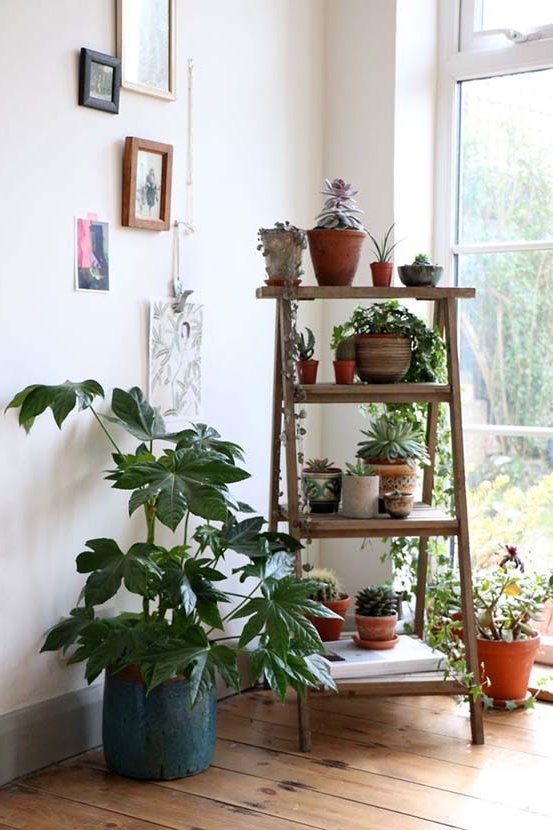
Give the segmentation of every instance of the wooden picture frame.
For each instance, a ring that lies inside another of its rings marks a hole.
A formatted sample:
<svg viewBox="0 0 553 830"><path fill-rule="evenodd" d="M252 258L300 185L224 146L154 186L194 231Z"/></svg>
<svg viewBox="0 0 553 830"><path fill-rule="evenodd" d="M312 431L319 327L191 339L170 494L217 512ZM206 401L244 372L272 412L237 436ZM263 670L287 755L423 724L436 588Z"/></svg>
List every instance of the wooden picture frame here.
<svg viewBox="0 0 553 830"><path fill-rule="evenodd" d="M170 214L173 146L171 145L135 137L126 137L124 154L122 200L122 226L154 230L170 230Z"/></svg>
<svg viewBox="0 0 553 830"><path fill-rule="evenodd" d="M115 114L119 113L119 101L121 81L121 62L120 58L97 52L83 47L80 53L79 92L79 105L97 109Z"/></svg>
<svg viewBox="0 0 553 830"><path fill-rule="evenodd" d="M176 0L149 0L149 6L143 4L139 11L134 0L117 0L116 30L117 34L117 53L122 62L122 84L123 88L136 92L168 100L175 100L176 60Z"/></svg>

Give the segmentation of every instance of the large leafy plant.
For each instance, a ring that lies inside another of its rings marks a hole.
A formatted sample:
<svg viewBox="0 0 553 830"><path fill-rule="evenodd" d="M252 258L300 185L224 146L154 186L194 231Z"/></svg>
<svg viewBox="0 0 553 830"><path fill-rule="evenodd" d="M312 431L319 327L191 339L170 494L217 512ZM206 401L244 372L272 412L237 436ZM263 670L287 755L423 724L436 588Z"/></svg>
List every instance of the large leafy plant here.
<svg viewBox="0 0 553 830"><path fill-rule="evenodd" d="M69 663L86 662L86 678L90 683L105 669L116 672L130 665L137 665L149 689L178 674L190 679L193 701L210 688L217 672L232 689L239 689L238 653L248 651L253 682L263 676L281 700L289 685L302 694L308 686L334 685L321 655L323 647L314 627L304 616L335 616L310 598L319 583L294 577L294 553L301 545L288 534L263 531L264 519L258 515L239 520L236 514L254 511L234 498L228 486L250 476L237 462L244 460L239 445L223 440L215 430L201 423L175 433L167 432L160 413L150 405L139 388L113 390L110 414L100 415L94 407L95 398L104 398L104 390L94 379L78 383L66 382L57 386L31 385L16 395L7 408L19 409L19 423L29 432L36 418L49 407L59 428L73 409L89 410L114 448L113 467L106 476L114 488L130 491L129 514L143 509L145 520L145 537L124 551L114 539L97 538L86 541L86 549L77 556L77 572L87 575L79 605L48 633L42 651L71 649ZM142 598L142 611L101 618L96 608L112 599L122 587ZM248 587L242 594L224 589L229 580L224 558L227 551L233 551L244 559L231 573ZM121 450L108 427L115 423L140 442L132 454ZM231 647L223 631L226 620L246 620L237 644ZM168 548L156 541L158 523L182 535ZM192 531L189 525L192 516L205 520ZM160 455L153 447L161 440L165 446Z"/></svg>

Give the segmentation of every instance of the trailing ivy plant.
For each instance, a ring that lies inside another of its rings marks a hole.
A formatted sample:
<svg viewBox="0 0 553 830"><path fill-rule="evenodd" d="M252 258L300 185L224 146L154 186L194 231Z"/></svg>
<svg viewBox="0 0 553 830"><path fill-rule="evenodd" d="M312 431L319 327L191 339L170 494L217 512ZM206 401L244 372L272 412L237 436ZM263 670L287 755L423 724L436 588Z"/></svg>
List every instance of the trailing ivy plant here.
<svg viewBox="0 0 553 830"><path fill-rule="evenodd" d="M294 576L294 552L302 546L288 534L263 531L263 517L236 518L238 513L254 512L232 495L228 486L250 476L238 463L244 459L239 445L222 439L215 429L200 423L175 433L168 432L158 411L149 404L140 388L112 390L111 414L100 415L93 402L105 394L98 381L88 380L81 383L66 382L57 386L30 385L15 396L7 408L19 409L19 424L29 432L36 417L49 408L59 428L73 409L89 410L113 447L113 468L106 477L115 489L130 491L129 514L142 509L145 520L144 538L125 550L112 538L89 539L76 561L78 572L87 576L79 605L47 634L42 651L72 649L69 663L86 662L85 676L90 683L105 669L116 672L130 665L138 666L149 690L175 675L183 675L190 681L193 702L208 691L217 672L232 689L239 690L238 653L248 651L253 682L263 677L281 700L289 685L302 695L308 686L335 687L321 654L324 650L316 630L304 616L336 616L310 598L319 584ZM112 599L122 587L142 598L142 610L101 619L96 608ZM227 550L244 558L232 571L247 588L241 594L224 589L230 579L224 565ZM108 427L115 423L140 442L132 453L122 451ZM224 623L237 618L246 621L236 647L225 643ZM168 548L155 540L158 523L182 535ZM192 532L188 529L191 516L205 520ZM159 440L166 448L153 451Z"/></svg>

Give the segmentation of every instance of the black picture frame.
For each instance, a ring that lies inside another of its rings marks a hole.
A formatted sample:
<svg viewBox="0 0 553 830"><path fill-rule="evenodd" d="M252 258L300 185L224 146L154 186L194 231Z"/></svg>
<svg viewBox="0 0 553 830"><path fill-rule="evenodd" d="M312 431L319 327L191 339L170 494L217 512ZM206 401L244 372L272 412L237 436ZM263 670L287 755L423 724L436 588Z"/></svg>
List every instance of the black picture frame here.
<svg viewBox="0 0 553 830"><path fill-rule="evenodd" d="M121 82L121 59L82 47L80 53L79 98L80 105L97 109L117 115L119 111L119 101ZM111 78L110 98L98 96L93 88L94 83L93 70L93 64L98 64L103 67L114 69Z"/></svg>

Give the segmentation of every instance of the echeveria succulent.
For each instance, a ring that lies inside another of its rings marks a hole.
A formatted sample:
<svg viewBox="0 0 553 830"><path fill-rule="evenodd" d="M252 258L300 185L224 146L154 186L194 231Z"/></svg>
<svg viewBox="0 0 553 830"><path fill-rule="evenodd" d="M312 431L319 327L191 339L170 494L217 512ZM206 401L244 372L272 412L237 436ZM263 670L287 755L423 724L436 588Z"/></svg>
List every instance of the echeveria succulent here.
<svg viewBox="0 0 553 830"><path fill-rule="evenodd" d="M331 181L326 178L322 194L328 197L325 201L323 209L317 217L316 228L337 229L346 229L363 230L361 219L355 214L363 213L357 206L355 198L358 192L352 188L352 184L348 184L342 179L336 178Z"/></svg>

